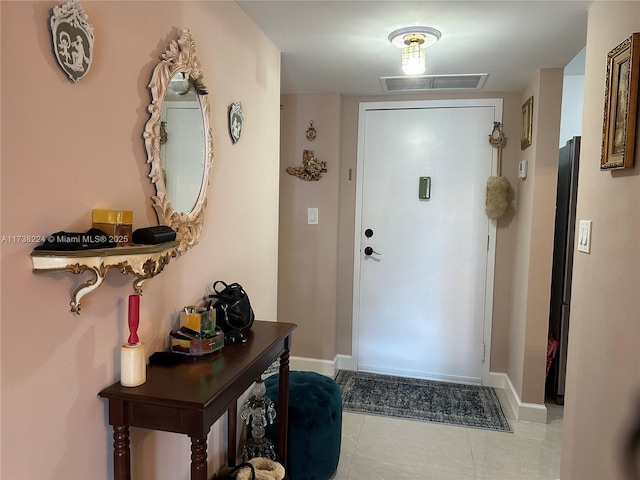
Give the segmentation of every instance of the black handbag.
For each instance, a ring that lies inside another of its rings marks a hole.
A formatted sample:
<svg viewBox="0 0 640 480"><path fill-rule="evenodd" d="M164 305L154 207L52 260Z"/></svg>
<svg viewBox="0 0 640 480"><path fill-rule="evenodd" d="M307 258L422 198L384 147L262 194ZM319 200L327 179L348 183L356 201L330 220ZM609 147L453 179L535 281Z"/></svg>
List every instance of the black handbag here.
<svg viewBox="0 0 640 480"><path fill-rule="evenodd" d="M240 284L236 283L228 284L222 281L216 281L211 285L212 293L209 294L210 304L214 306L216 310L216 324L222 329L225 334L225 343L245 343L247 340L247 335L250 330L255 318L247 293Z"/></svg>

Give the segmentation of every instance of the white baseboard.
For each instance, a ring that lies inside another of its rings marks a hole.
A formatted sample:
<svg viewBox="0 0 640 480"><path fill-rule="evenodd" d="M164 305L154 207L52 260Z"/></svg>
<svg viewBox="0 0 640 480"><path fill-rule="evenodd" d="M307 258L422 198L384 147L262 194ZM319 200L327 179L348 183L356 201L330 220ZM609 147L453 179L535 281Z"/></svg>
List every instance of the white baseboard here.
<svg viewBox="0 0 640 480"><path fill-rule="evenodd" d="M357 363L354 357L350 355L337 355L335 360L336 362L336 370L342 370L357 371Z"/></svg>
<svg viewBox="0 0 640 480"><path fill-rule="evenodd" d="M301 371L310 371L334 378L335 374L335 361L298 357L292 356L290 359L290 370L292 371L296 370Z"/></svg>
<svg viewBox="0 0 640 480"><path fill-rule="evenodd" d="M489 382L488 386L503 389L515 418L521 421L528 421L538 423L546 423L547 419L547 410L545 404L538 404L522 402L516 390L507 374L490 372Z"/></svg>
<svg viewBox="0 0 640 480"><path fill-rule="evenodd" d="M290 356L290 370L311 371L334 378L339 369L357 371L357 365L351 355L337 355L333 361L302 357Z"/></svg>

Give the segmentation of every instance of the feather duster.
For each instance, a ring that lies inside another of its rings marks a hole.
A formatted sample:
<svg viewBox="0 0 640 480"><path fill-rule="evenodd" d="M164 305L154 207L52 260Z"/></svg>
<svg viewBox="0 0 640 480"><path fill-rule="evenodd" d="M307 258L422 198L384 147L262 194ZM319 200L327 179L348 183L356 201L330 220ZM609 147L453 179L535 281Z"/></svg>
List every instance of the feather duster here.
<svg viewBox="0 0 640 480"><path fill-rule="evenodd" d="M488 218L495 220L503 216L509 206L510 184L506 177L498 176L493 176L488 179L486 189L486 200L485 211Z"/></svg>
<svg viewBox="0 0 640 480"><path fill-rule="evenodd" d="M494 127L492 132L489 136L489 141L492 146L497 149L498 153L497 172L498 176L492 176L488 179L486 189L485 212L489 219L496 220L503 216L509 207L510 185L509 181L501 175L502 148L506 139L502 131L502 126L500 122L494 122Z"/></svg>

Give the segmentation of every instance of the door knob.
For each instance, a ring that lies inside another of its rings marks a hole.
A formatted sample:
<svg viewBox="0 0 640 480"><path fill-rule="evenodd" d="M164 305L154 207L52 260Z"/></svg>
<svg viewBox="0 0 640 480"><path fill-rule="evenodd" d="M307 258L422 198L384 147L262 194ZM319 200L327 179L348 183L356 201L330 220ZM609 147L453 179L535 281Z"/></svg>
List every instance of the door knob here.
<svg viewBox="0 0 640 480"><path fill-rule="evenodd" d="M373 250L373 248L369 246L366 246L364 250L365 255L369 256L373 254L380 255L382 255L381 254Z"/></svg>

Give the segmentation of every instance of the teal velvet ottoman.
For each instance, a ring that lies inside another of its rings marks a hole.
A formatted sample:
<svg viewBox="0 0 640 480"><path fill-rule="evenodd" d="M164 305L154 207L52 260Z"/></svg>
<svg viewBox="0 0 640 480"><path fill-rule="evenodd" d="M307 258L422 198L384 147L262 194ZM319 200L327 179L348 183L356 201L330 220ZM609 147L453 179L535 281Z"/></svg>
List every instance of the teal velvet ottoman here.
<svg viewBox="0 0 640 480"><path fill-rule="evenodd" d="M312 372L291 371L289 389L288 434L288 448L286 472L290 480L329 480L336 471L340 455L342 422L342 397L340 388L332 378ZM265 379L267 394L278 407L278 374ZM277 416L274 424L267 427L266 436L272 440L277 438Z"/></svg>

